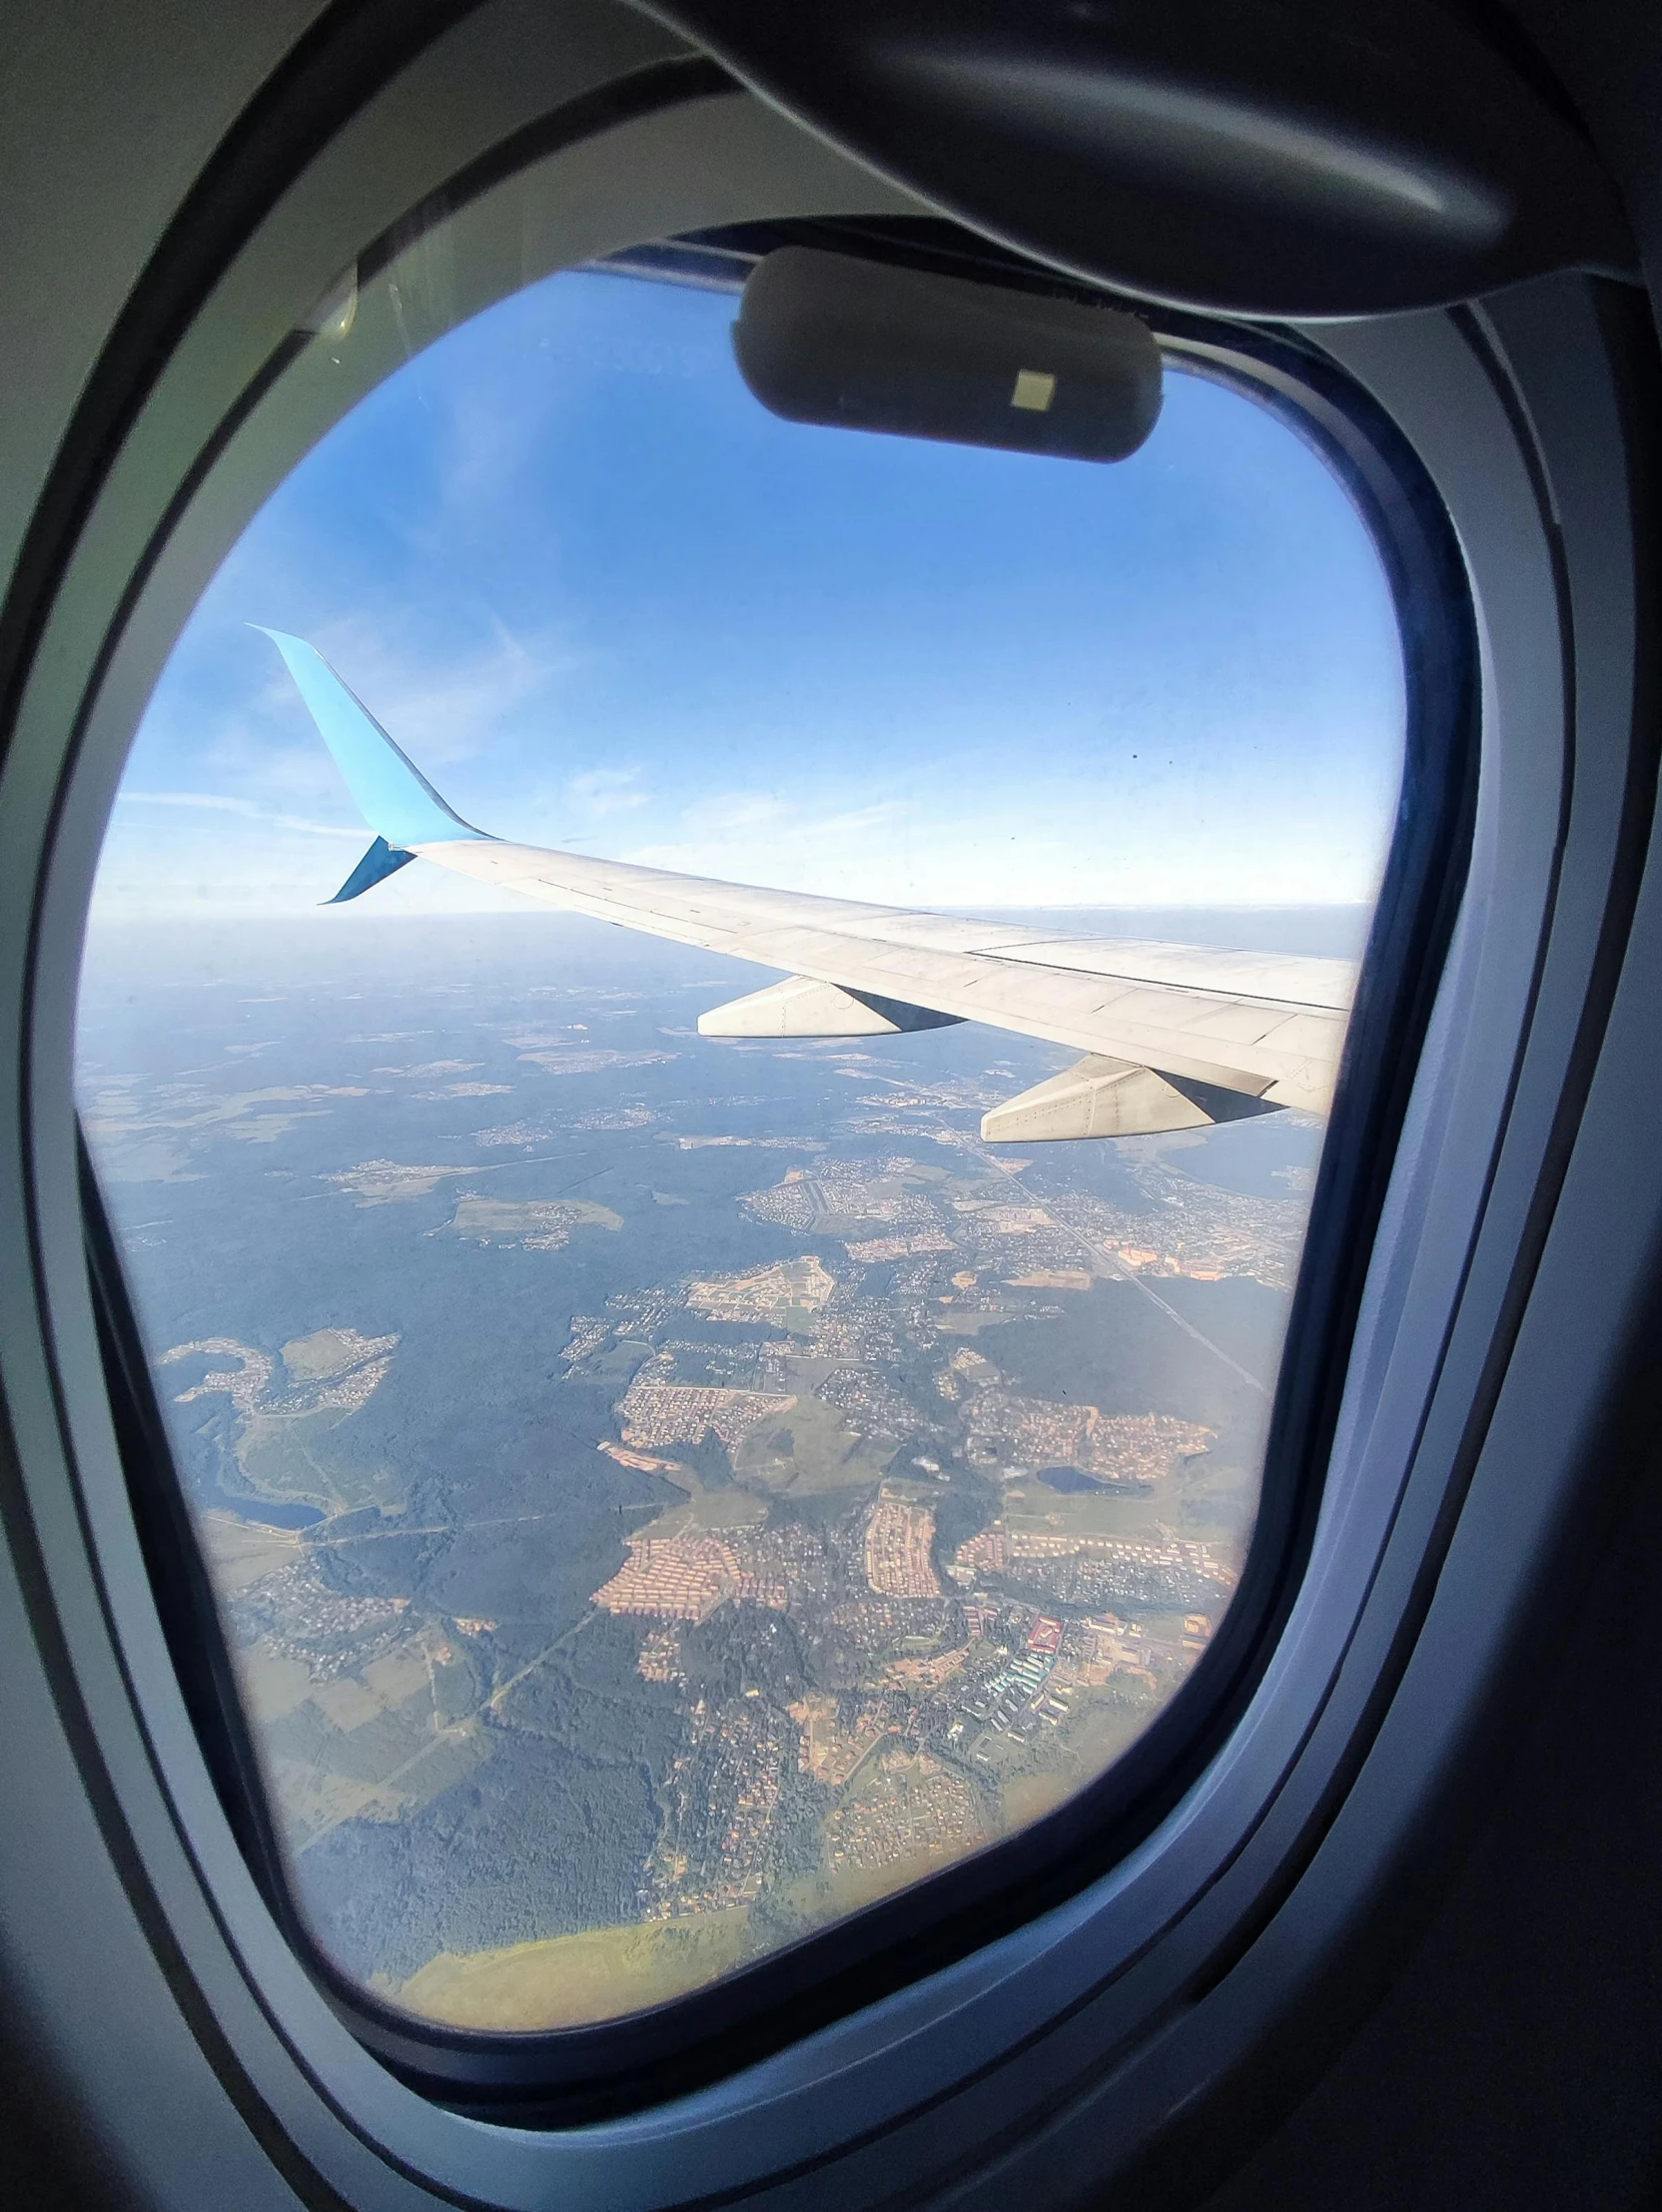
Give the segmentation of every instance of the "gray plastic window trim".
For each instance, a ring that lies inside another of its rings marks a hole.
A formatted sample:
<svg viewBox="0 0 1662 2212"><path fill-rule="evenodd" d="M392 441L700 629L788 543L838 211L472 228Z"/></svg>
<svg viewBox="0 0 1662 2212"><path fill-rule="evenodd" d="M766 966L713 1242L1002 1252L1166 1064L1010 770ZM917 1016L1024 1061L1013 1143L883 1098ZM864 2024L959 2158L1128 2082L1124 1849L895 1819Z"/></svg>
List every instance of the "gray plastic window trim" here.
<svg viewBox="0 0 1662 2212"><path fill-rule="evenodd" d="M269 2141L281 2138L296 2175L356 2206L583 2203L648 2208L759 2190L780 2207L920 2201L951 2172L979 2175L956 2201L992 2203L1034 2155L1060 2195L1068 2173L1112 2180L1292 2001L1462 1755L1459 1720L1500 1658L1540 1553L1570 1505L1551 1445L1586 1409L1531 1407L1508 1374L1491 1418L1483 1394L1512 1307L1522 1228L1536 1201L1617 856L1634 618L1618 406L1590 287L1568 278L1521 289L1476 319L1426 315L1309 333L1374 393L1417 447L1447 501L1469 563L1483 639L1483 756L1473 870L1376 1250L1315 1550L1293 1618L1249 1712L1208 1774L1156 1835L1092 1890L982 1952L675 2106L552 2135L464 2121L399 2086L347 2034L279 1938L218 1811L160 1638L120 1480L80 1253L70 1090L74 994L86 893L126 742L185 611L241 521L229 467L259 449L279 476L292 456L257 406L206 478L113 639L125 583L212 422L353 256L378 193L389 218L528 114L673 48L617 9L549 7L532 68L521 20L482 10L416 63L320 155L229 273L168 368L102 488L36 656L3 799L11 844L0 877L0 1018L27 1055L28 1114L0 1108L0 1208L33 1227L39 1278L16 1269L1 1292L5 1362L44 1589L109 1798L103 1809L167 1932L176 1997L250 2124L247 2175L197 2173L176 2202L276 2202ZM646 119L555 156L513 188L547 195L570 262L649 236L779 214L896 212L909 206L750 100L723 97ZM1347 1765L1387 1661L1424 1608L1426 1575L1437 1584L1394 1705L1359 1777ZM1560 560L1606 565L1571 640ZM1619 1296L1645 1209L1635 1184L1627 1242L1612 1223L1608 1297ZM60 793L56 771L78 726L81 744ZM1544 511L1540 477L1576 488Z"/></svg>

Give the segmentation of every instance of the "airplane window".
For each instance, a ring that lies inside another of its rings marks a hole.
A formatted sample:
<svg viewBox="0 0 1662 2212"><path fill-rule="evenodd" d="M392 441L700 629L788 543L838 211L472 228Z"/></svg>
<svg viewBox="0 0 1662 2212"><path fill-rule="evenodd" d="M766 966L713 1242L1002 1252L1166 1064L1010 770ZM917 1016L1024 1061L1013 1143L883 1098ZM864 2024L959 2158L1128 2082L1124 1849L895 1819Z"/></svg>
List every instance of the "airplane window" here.
<svg viewBox="0 0 1662 2212"><path fill-rule="evenodd" d="M734 295L601 268L563 273L502 302L411 359L316 446L248 527L185 627L135 740L104 850L84 964L78 1085L87 1140L232 1661L293 1904L330 1967L400 2015L471 2030L548 2030L616 2019L717 1981L1039 1824L1114 1768L1193 1672L1232 1604L1258 1509L1267 1426L1353 979L1394 824L1405 737L1401 648L1380 557L1339 481L1281 418L1168 359L1158 423L1119 460L786 418L753 395L733 346ZM1030 444L1068 380L1036 359L1010 389Z"/></svg>

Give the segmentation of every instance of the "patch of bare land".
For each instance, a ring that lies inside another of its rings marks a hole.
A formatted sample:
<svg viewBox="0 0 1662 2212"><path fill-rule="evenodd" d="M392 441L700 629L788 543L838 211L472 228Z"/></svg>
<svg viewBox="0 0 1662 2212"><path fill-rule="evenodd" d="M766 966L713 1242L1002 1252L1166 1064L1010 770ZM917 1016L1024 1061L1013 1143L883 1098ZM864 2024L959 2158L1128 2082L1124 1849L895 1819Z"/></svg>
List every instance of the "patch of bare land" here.
<svg viewBox="0 0 1662 2212"><path fill-rule="evenodd" d="M268 1527L225 1511L211 1510L198 1515L196 1526L216 1589L228 1596L288 1566L300 1554L301 1540L297 1533Z"/></svg>
<svg viewBox="0 0 1662 2212"><path fill-rule="evenodd" d="M788 1327L793 1319L818 1312L829 1299L837 1283L817 1255L812 1254L732 1275L691 1279L684 1294L688 1307L710 1319L737 1322L759 1322Z"/></svg>
<svg viewBox="0 0 1662 2212"><path fill-rule="evenodd" d="M752 1947L746 1908L741 1906L688 1916L608 1927L471 1954L441 1952L397 1990L396 2002L420 2017L475 2029L517 2030L550 2029L620 2016L659 2004L716 1979L743 1961Z"/></svg>
<svg viewBox="0 0 1662 2212"><path fill-rule="evenodd" d="M820 1153L828 1148L822 1139L775 1136L746 1136L726 1134L706 1135L677 1135L672 1139L679 1149L690 1150L709 1148L759 1148L793 1150Z"/></svg>
<svg viewBox="0 0 1662 2212"><path fill-rule="evenodd" d="M892 1442L867 1437L851 1426L836 1409L814 1394L799 1395L787 1417L754 1426L734 1455L735 1477L775 1493L803 1496L875 1485L882 1477L893 1450Z"/></svg>
<svg viewBox="0 0 1662 2212"><path fill-rule="evenodd" d="M336 1187L357 1195L365 1206L415 1198L427 1194L441 1182L464 1171L454 1166L409 1165L379 1158L362 1162L351 1168L326 1175L323 1179Z"/></svg>
<svg viewBox="0 0 1662 2212"><path fill-rule="evenodd" d="M680 1462L655 1456L603 1440L595 1448L619 1464L639 1471L659 1473L677 1481L689 1472Z"/></svg>
<svg viewBox="0 0 1662 2212"><path fill-rule="evenodd" d="M737 1484L707 1487L695 1471L675 1461L603 1441L597 1448L617 1463L660 1475L683 1493L681 1502L670 1506L637 1533L642 1539L666 1539L697 1531L715 1532L755 1526L766 1518L767 1498Z"/></svg>
<svg viewBox="0 0 1662 2212"><path fill-rule="evenodd" d="M451 1226L458 1237L486 1245L517 1246L529 1250L555 1250L567 1245L574 1227L593 1226L615 1231L623 1227L622 1215L593 1201L566 1199L539 1201L502 1200L465 1192L459 1195Z"/></svg>
<svg viewBox="0 0 1662 2212"><path fill-rule="evenodd" d="M612 1070L668 1064L678 1056L658 1049L632 1053L606 1049L522 1052L518 1057L523 1061L536 1065L551 1075L587 1075Z"/></svg>
<svg viewBox="0 0 1662 2212"><path fill-rule="evenodd" d="M338 1377L374 1358L393 1350L399 1337L368 1338L356 1329L329 1327L284 1344L281 1355L290 1375L298 1382L322 1382Z"/></svg>

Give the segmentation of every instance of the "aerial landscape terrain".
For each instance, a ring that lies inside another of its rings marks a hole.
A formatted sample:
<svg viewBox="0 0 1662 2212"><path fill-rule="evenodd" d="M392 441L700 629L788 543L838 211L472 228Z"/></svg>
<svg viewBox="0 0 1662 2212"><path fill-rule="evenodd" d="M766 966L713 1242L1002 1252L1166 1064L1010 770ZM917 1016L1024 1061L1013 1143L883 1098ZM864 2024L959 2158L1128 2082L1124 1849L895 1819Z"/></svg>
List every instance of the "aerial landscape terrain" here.
<svg viewBox="0 0 1662 2212"><path fill-rule="evenodd" d="M1165 1137L1010 1147L981 1141L980 1115L1076 1056L973 1024L887 1039L715 1041L696 1035L699 1011L769 978L731 963L547 916L366 924L356 918L92 946L82 1000L80 1106L306 1919L336 1964L408 2012L474 2028L552 2028L660 2002L1022 1829L1110 1768L1193 1670L1233 1598L1253 1524L1271 1399L1322 1127L1288 1112ZM1312 916L1297 951L1350 951Z"/></svg>

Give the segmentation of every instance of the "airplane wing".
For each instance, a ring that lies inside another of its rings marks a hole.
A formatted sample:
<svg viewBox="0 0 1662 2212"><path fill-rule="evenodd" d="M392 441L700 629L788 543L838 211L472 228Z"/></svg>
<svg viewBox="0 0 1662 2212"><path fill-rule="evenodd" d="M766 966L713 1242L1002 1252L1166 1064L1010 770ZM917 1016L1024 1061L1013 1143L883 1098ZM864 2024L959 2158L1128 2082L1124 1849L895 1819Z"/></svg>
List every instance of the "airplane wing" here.
<svg viewBox="0 0 1662 2212"><path fill-rule="evenodd" d="M270 631L377 840L336 898L355 898L416 857L558 907L785 972L784 980L703 1015L699 1033L723 1038L893 1035L968 1020L1069 1046L1085 1055L1080 1064L987 1113L981 1133L992 1142L1135 1134L1205 1124L1287 1106L1323 1113L1329 1105L1355 977L1348 962L1077 936L724 882L502 841L458 818L309 643Z"/></svg>

